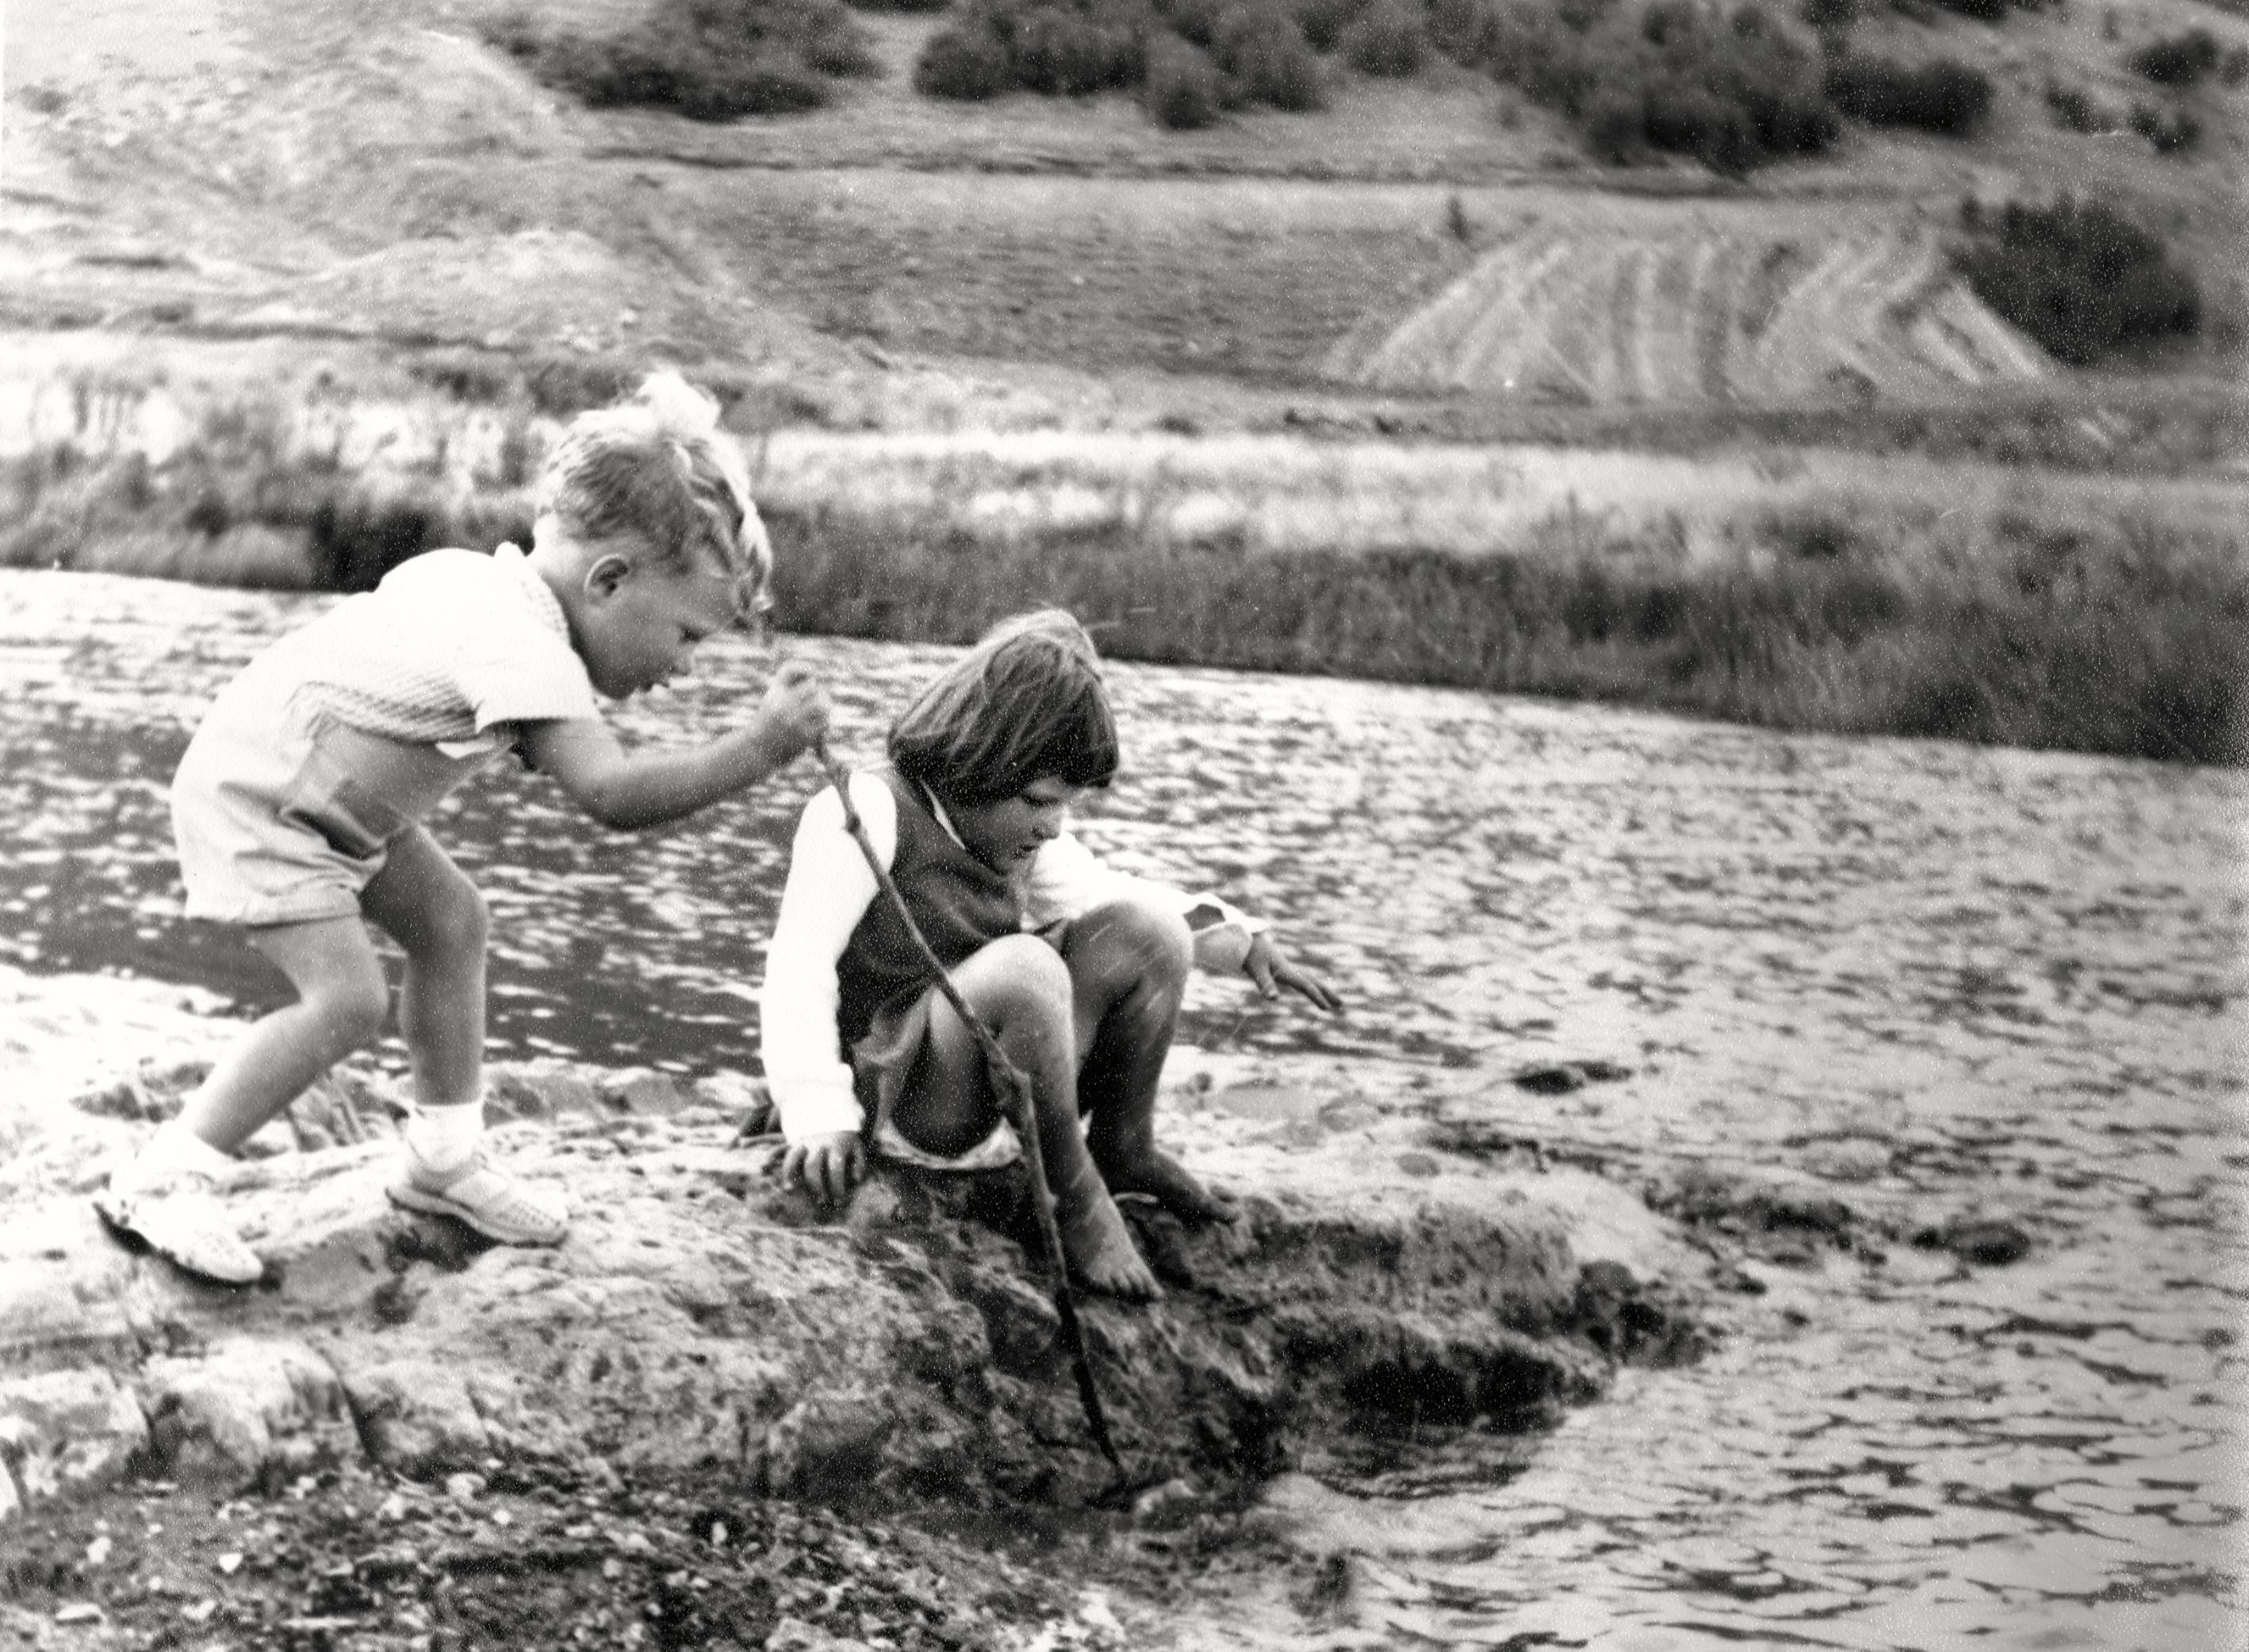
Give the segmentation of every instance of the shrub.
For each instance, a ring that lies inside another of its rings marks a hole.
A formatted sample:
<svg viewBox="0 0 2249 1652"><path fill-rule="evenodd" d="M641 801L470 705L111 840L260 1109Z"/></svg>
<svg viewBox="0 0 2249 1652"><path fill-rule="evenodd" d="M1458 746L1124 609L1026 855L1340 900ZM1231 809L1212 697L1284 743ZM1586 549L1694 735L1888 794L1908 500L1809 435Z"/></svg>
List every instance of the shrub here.
<svg viewBox="0 0 2249 1652"><path fill-rule="evenodd" d="M914 89L926 96L970 101L987 100L1008 89L1014 81L1007 44L988 23L978 17L951 24L932 36L918 58L913 76Z"/></svg>
<svg viewBox="0 0 2249 1652"><path fill-rule="evenodd" d="M1427 0L1423 19L1425 36L1430 46L1445 58L1464 65L1474 66L1487 61L1492 47L1502 36L1501 24L1493 0Z"/></svg>
<svg viewBox="0 0 2249 1652"><path fill-rule="evenodd" d="M821 107L829 97L825 77L873 73L877 66L859 24L838 0L662 0L640 23L614 36L598 37L569 32L545 33L528 14L512 14L494 23L489 38L524 63L541 82L571 93L589 107L653 107L702 120L728 120L746 115L793 113Z"/></svg>
<svg viewBox="0 0 2249 1652"><path fill-rule="evenodd" d="M1690 154L1723 173L1737 174L1781 156L1816 152L1832 142L1840 127L1812 52L1752 3L1725 11L1692 0L1659 0L1637 14L1609 9L1593 14L1581 31L1565 14L1517 7L1497 16L1487 63L1491 72L1576 120L1597 155L1620 162L1652 148Z"/></svg>
<svg viewBox="0 0 2249 1652"><path fill-rule="evenodd" d="M1427 43L1420 13L1400 0L1373 0L1345 30L1339 44L1343 55L1355 67L1366 74L1389 78L1408 78L1419 71L1426 57Z"/></svg>
<svg viewBox="0 0 2249 1652"><path fill-rule="evenodd" d="M1849 30L1858 20L1858 0L1800 0L1799 15L1808 26L1825 33Z"/></svg>
<svg viewBox="0 0 2249 1652"><path fill-rule="evenodd" d="M2201 118L2190 109L2177 107L2167 108L2143 102L2135 102L2128 117L2130 128L2146 139L2159 154L2183 154L2192 150L2199 142L2203 131Z"/></svg>
<svg viewBox="0 0 2249 1652"><path fill-rule="evenodd" d="M2005 22L2011 10L2011 0L1934 0L1934 3L1941 9L1970 19L1996 24Z"/></svg>
<svg viewBox="0 0 2249 1652"><path fill-rule="evenodd" d="M1291 11L1309 44L1317 52L1332 52L1338 45L1345 31L1365 8L1368 0L1290 0Z"/></svg>
<svg viewBox="0 0 2249 1652"><path fill-rule="evenodd" d="M1220 17L1228 0L1160 0L1160 13L1175 32L1192 44L1207 48L1214 43Z"/></svg>
<svg viewBox="0 0 2249 1652"><path fill-rule="evenodd" d="M2156 38L2127 55L2126 66L2147 79L2167 86L2193 86L2218 70L2222 53L2217 38L2206 28L2194 27L2177 35Z"/></svg>
<svg viewBox="0 0 2249 1652"><path fill-rule="evenodd" d="M2060 360L2082 366L2136 342L2196 334L2202 320L2201 291L2191 272L2177 263L2159 237L2108 206L2065 196L2046 207L2010 201L2000 214L1980 214L1957 260L1964 275L1981 299Z"/></svg>
<svg viewBox="0 0 2249 1652"><path fill-rule="evenodd" d="M2113 113L2083 87L2048 79L2044 89L2044 99L2056 123L2072 131L2098 134L2115 130L2118 123Z"/></svg>
<svg viewBox="0 0 2249 1652"><path fill-rule="evenodd" d="M1877 126L1901 126L1953 135L1968 135L1982 124L1991 107L1993 86L1985 73L1952 59L1939 59L1917 65L1854 52L1838 56L1829 62L1825 81L1827 96L1842 113Z"/></svg>
<svg viewBox="0 0 2249 1652"><path fill-rule="evenodd" d="M1285 110L1310 110L1321 103L1319 70L1313 52L1296 19L1271 0L1252 0L1252 3L1233 6L1220 17L1214 34L1213 54L1222 73L1235 85L1241 100L1264 103Z"/></svg>
<svg viewBox="0 0 2249 1652"><path fill-rule="evenodd" d="M1007 46L1008 59L1014 83L1036 93L1081 94L1132 86L1142 77L1142 49L1139 36L1122 24L1060 6L1038 6L1014 14Z"/></svg>
<svg viewBox="0 0 2249 1652"><path fill-rule="evenodd" d="M1185 130L1207 127L1218 120L1221 107L1221 74L1216 65L1204 50L1174 35L1161 34L1149 40L1145 52L1145 94L1151 114L1166 129Z"/></svg>

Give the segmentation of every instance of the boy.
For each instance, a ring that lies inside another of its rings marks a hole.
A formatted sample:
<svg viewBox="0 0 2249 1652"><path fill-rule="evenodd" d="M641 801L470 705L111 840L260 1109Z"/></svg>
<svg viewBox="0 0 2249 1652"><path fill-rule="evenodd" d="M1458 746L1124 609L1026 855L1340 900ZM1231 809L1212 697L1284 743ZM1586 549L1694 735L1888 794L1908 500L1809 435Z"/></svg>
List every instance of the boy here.
<svg viewBox="0 0 2249 1652"><path fill-rule="evenodd" d="M746 725L698 748L628 754L602 719L597 696L620 700L685 671L698 644L762 606L771 557L739 451L718 427L716 405L673 374L658 374L629 401L574 420L550 458L537 491L533 552L429 552L272 646L221 692L189 747L173 783L173 811L189 915L234 923L289 978L298 1002L258 1020L95 1202L104 1219L196 1275L244 1284L264 1270L209 1192L237 1147L331 1065L379 1036L389 1007L384 973L364 920L378 923L406 953L398 1019L410 1056L415 1109L404 1127L404 1173L389 1195L405 1208L453 1216L501 1243L554 1244L567 1230L561 1200L514 1179L480 1152L486 912L480 895L420 823L447 794L506 751L546 774L603 825L628 830L674 821L768 776L822 736L829 713L824 692L802 665L781 665Z"/></svg>

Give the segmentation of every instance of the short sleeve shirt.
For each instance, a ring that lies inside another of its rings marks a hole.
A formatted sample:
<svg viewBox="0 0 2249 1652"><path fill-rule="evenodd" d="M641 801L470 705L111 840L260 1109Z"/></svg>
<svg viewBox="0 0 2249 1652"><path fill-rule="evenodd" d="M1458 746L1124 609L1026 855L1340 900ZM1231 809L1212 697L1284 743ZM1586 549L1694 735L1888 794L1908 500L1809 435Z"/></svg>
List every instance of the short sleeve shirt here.
<svg viewBox="0 0 2249 1652"><path fill-rule="evenodd" d="M478 756L512 746L521 722L598 717L600 702L581 658L572 646L563 608L520 549L506 544L492 555L453 548L424 553L392 569L375 590L348 598L316 621L279 642L245 674L296 679L287 696L299 706L367 733L438 749L454 759Z"/></svg>

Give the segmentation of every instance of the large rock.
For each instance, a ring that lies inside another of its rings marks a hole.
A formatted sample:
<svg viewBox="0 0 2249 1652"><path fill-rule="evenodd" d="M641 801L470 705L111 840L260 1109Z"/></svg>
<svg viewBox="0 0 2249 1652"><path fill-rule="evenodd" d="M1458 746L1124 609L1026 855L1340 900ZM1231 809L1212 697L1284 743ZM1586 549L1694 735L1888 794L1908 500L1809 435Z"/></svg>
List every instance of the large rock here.
<svg viewBox="0 0 2249 1652"><path fill-rule="evenodd" d="M1119 1483L1091 1444L1053 1304L1033 1253L1021 1173L956 1178L883 1174L832 1214L778 1181L779 1143L740 1135L757 1111L754 1088L545 1067L496 1074L493 1148L519 1174L566 1191L575 1214L568 1240L552 1250L488 1247L452 1222L409 1215L387 1203L396 1095L371 1073L345 1073L269 1132L276 1150L235 1174L230 1203L269 1270L244 1290L201 1284L107 1234L85 1198L107 1161L145 1134L184 1075L90 1089L52 1132L37 1183L15 1185L0 1236L0 1368L53 1398L0 1409L16 1502L125 1463L224 1489L267 1483L354 1453L422 1474L523 1458L726 1474L767 1491L832 1499L898 1494L987 1503L1083 1502ZM1425 1148L1420 1124L1353 1100L1348 1077L1278 1072L1175 1087L1164 1128L1187 1160L1245 1196L1240 1223L1197 1232L1137 1203L1127 1213L1166 1293L1152 1306L1081 1302L1102 1397L1132 1485L1255 1480L1291 1465L1306 1445L1352 1431L1467 1423L1532 1428L1598 1394L1618 1359L1671 1357L1694 1346L1694 1325L1656 1282L1682 1261L1665 1227L1625 1192L1582 1172L1503 1171Z"/></svg>

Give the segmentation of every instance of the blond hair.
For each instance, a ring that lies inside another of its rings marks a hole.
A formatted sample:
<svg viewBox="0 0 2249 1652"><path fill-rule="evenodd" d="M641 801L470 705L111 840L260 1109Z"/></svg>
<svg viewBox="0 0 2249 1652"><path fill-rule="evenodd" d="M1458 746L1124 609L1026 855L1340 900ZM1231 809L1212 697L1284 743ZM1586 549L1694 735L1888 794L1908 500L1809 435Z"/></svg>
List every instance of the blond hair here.
<svg viewBox="0 0 2249 1652"><path fill-rule="evenodd" d="M669 368L649 375L631 397L576 416L550 454L536 491L534 508L578 536L598 540L631 531L651 540L662 566L684 570L706 557L736 580L738 604L746 613L763 606L773 561L769 539L750 495L746 464L738 445L720 428L718 402Z"/></svg>

